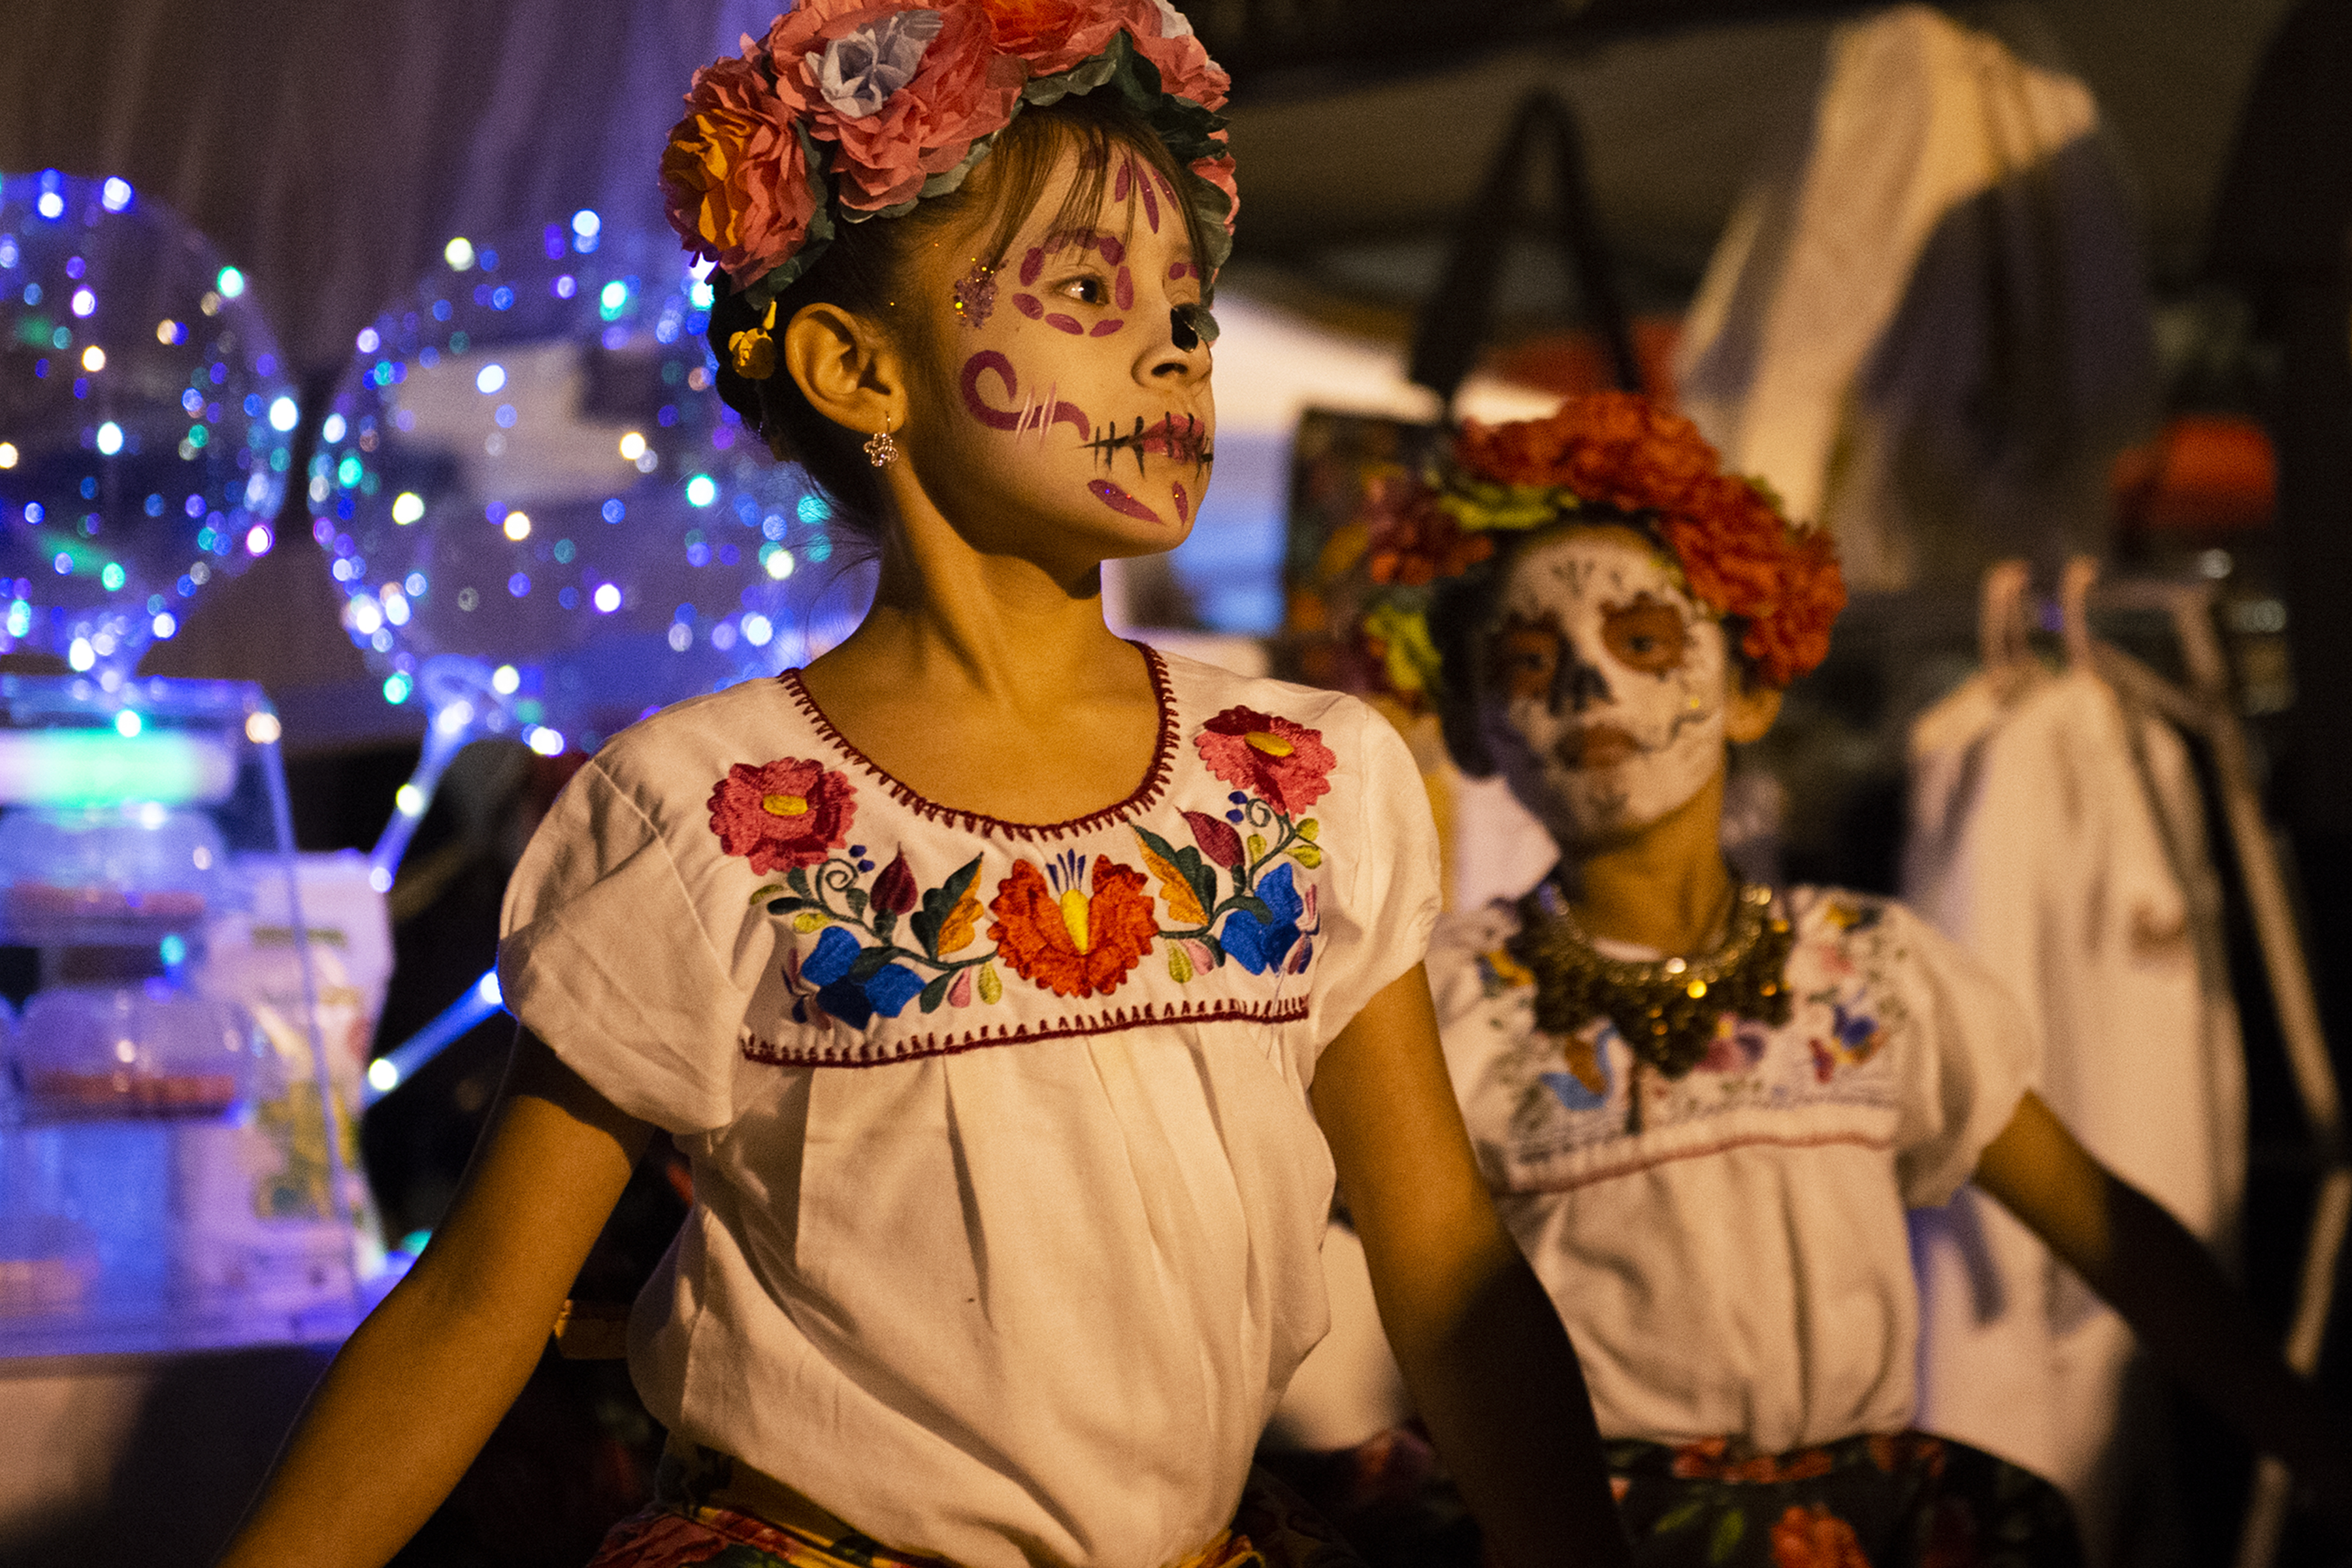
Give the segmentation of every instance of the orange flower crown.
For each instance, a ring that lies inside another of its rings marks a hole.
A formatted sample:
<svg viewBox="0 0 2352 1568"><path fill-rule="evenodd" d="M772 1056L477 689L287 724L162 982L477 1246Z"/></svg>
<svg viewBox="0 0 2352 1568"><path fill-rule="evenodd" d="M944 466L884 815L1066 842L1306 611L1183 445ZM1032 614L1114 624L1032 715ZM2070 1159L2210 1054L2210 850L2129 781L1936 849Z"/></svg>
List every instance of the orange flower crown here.
<svg viewBox="0 0 2352 1568"><path fill-rule="evenodd" d="M1436 684L1438 658L1425 623L1431 585L1477 568L1496 554L1496 536L1573 521L1625 521L1646 529L1673 557L1694 597L1744 626L1738 647L1758 680L1779 689L1821 663L1847 591L1827 532L1792 525L1760 482L1722 473L1717 455L1690 422L1634 394L1604 392L1570 398L1548 418L1490 426L1466 421L1448 461L1424 476L1391 472L1370 484L1359 518L1369 533L1369 571L1376 588L1360 622L1391 684L1410 693Z"/></svg>
<svg viewBox="0 0 2352 1568"><path fill-rule="evenodd" d="M773 21L764 39L743 38L741 54L698 70L659 165L667 214L688 250L719 266L749 309L761 312L830 246L841 224L903 215L923 199L954 192L1022 109L1097 91L1112 93L1150 123L1175 158L1181 191L1165 191L1198 215L1210 254L1198 258L1205 282L1225 260L1237 199L1222 109L1231 83L1169 0L803 0ZM760 379L773 371L764 326L730 348L739 372Z"/></svg>

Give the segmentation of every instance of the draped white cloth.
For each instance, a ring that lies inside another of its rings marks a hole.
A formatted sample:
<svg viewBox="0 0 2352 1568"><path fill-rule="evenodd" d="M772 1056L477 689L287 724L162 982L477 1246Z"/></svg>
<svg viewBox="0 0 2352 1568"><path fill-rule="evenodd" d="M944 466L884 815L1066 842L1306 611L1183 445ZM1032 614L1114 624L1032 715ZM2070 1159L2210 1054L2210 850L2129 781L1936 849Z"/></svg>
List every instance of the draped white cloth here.
<svg viewBox="0 0 2352 1568"><path fill-rule="evenodd" d="M1979 676L1922 718L1912 731L1912 826L1906 857L1906 900L1983 961L2026 1003L2044 1040L2043 1096L2093 1152L2211 1244L2228 1249L2243 1193L2246 1093L2240 1036L2221 947L2219 886L2205 839L2201 804L2184 743L2164 722L2128 708L2103 679L2080 670L2036 679L2007 703ZM2134 1373L2131 1331L2019 1222L1971 1187L1944 1208L1914 1216L1914 1247L1922 1301L1920 1425L1998 1453L2056 1482L2074 1502L2094 1563L2110 1560L2132 1524L2120 1511L2149 1484L2149 1458L2117 1415Z"/></svg>

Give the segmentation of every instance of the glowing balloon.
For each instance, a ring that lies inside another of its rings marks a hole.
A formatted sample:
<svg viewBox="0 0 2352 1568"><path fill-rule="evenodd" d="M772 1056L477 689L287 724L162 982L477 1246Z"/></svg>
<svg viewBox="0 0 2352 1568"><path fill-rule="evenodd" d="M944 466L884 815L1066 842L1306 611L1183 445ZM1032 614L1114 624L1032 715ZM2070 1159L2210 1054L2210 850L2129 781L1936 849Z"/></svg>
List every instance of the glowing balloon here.
<svg viewBox="0 0 2352 1568"><path fill-rule="evenodd" d="M280 369L274 339L237 268L226 265L196 230L118 178L83 179L49 173L0 176L0 647L48 651L116 686L151 640L173 635L190 600L213 575L235 574L270 546L300 407Z"/></svg>
<svg viewBox="0 0 2352 1568"><path fill-rule="evenodd" d="M337 389L307 481L315 535L344 598L343 624L383 679L386 700L428 708L428 752L377 858L387 873L449 752L477 735L512 734L544 753L593 749L616 729L660 705L783 668L842 633L863 605L863 582L844 582L824 503L796 468L778 465L717 398L703 335L711 296L670 237L613 234L585 212L542 230L494 239L453 238L417 290L358 334L356 358Z"/></svg>

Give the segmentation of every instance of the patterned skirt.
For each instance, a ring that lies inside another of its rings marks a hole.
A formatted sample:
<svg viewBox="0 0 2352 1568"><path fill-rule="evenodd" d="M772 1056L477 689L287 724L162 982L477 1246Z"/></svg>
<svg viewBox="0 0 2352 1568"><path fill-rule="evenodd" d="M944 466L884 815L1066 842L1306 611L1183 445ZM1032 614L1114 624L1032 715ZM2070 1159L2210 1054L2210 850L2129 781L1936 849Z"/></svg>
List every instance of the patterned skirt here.
<svg viewBox="0 0 2352 1568"><path fill-rule="evenodd" d="M772 1522L754 1513L710 1500L689 1482L682 1485L679 1467L666 1458L656 1503L613 1528L588 1568L952 1568L941 1559L899 1554L858 1533ZM1278 1479L1253 1470L1232 1528L1170 1568L1364 1568L1361 1560L1319 1516Z"/></svg>
<svg viewBox="0 0 2352 1568"><path fill-rule="evenodd" d="M1675 1446L1622 1440L1606 1444L1608 1464L1636 1563L1645 1568L2082 1568L2083 1557L2069 1506L2056 1489L2031 1473L1960 1442L1912 1433L1864 1436L1780 1455L1740 1454L1721 1439Z"/></svg>

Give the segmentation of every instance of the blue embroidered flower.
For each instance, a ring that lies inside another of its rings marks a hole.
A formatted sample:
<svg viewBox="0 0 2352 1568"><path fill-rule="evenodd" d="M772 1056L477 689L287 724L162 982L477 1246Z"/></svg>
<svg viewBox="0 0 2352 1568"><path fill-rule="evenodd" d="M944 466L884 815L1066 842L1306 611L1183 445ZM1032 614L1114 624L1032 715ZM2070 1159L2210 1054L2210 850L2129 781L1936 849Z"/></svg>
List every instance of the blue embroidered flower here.
<svg viewBox="0 0 2352 1568"><path fill-rule="evenodd" d="M860 944L849 931L838 926L828 926L820 936L815 946L802 963L801 973L807 981L822 989L843 980L861 949Z"/></svg>
<svg viewBox="0 0 2352 1568"><path fill-rule="evenodd" d="M1254 974L1265 973L1281 963L1302 937L1298 922L1306 905L1293 885L1293 868L1286 863L1259 880L1255 890L1274 918L1269 923L1247 910L1235 910L1219 934L1225 952Z"/></svg>
<svg viewBox="0 0 2352 1568"><path fill-rule="evenodd" d="M916 972L903 965L894 963L884 966L865 982L864 992L875 1011L887 1017L896 1017L904 1006L920 994L926 983Z"/></svg>
<svg viewBox="0 0 2352 1568"><path fill-rule="evenodd" d="M864 1028L876 1014L893 1018L924 990L925 982L917 973L902 964L887 963L858 978L859 957L866 951L848 931L838 925L827 927L800 968L802 978L816 987L816 1000L825 1013L855 1028Z"/></svg>
<svg viewBox="0 0 2352 1568"><path fill-rule="evenodd" d="M936 10L905 10L868 23L829 43L822 54L812 58L820 92L835 110L848 119L863 119L879 112L890 98L916 76L928 47L942 31L945 18Z"/></svg>

